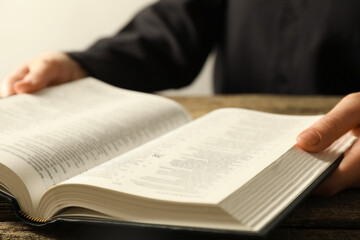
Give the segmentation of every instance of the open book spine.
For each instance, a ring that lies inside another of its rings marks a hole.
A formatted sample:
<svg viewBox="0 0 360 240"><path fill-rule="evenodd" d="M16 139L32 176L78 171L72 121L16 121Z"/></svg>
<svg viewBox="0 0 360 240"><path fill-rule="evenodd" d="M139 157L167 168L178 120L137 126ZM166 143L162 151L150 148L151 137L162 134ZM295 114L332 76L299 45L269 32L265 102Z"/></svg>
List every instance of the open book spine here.
<svg viewBox="0 0 360 240"><path fill-rule="evenodd" d="M30 216L21 210L16 200L11 196L5 193L0 191L0 197L7 200L7 202L11 203L14 211L17 217L21 220L27 224L37 227L44 226L56 222L77 222L99 224L106 224L127 226L151 228L161 229L170 229L191 231L202 232L211 232L231 234L249 236L260 236L265 237L269 235L283 220L287 218L290 213L300 205L305 199L309 197L314 190L336 169L343 158L344 154L343 154L334 162L309 186L285 209L263 229L259 233L249 232L241 232L230 230L199 228L164 225L135 222L119 221L121 220L79 218L65 218L61 217L48 220L46 219L38 219Z"/></svg>
<svg viewBox="0 0 360 240"><path fill-rule="evenodd" d="M37 226L43 226L52 223L57 220L52 220L40 219L33 217L21 210L15 198L1 191L0 192L0 197L6 200L6 201L12 205L12 208L16 216L22 221L30 225Z"/></svg>
<svg viewBox="0 0 360 240"><path fill-rule="evenodd" d="M33 224L37 223L36 224L36 225L41 224L45 224L49 223L49 221L45 219L41 219L33 217L32 217L26 213L21 210L18 210L17 213L19 215L19 219L20 218L26 222L30 221Z"/></svg>

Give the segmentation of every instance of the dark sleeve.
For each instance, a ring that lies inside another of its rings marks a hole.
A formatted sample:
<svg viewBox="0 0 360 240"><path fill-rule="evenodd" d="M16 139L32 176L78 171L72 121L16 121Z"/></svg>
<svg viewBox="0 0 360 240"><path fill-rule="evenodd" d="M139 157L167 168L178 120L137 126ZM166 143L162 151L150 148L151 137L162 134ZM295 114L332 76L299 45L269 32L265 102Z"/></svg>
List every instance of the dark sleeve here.
<svg viewBox="0 0 360 240"><path fill-rule="evenodd" d="M221 0L163 0L143 10L123 29L113 37L102 39L85 51L67 53L74 59L92 76L113 85L125 88L148 92L181 87L191 83L199 72L210 51L212 50L222 26L224 6L225 2Z"/></svg>

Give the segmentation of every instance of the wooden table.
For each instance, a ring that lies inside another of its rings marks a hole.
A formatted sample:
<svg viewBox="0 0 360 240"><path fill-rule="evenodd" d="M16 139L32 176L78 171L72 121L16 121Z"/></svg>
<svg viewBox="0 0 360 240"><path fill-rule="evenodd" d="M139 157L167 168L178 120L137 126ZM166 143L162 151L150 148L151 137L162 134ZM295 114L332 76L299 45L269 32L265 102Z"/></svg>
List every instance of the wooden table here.
<svg viewBox="0 0 360 240"><path fill-rule="evenodd" d="M360 190L347 190L331 198L312 196L295 211L270 235L269 239L360 239ZM15 217L9 204L0 200L0 239L108 239L205 239L242 239L237 236L210 234L205 233L167 230L161 229L155 230L118 226L98 226L86 224L55 224L41 228L35 228L24 224ZM326 113L339 101L341 97L289 97L265 95L239 95L235 96L195 97L180 97L172 98L187 108L195 118L200 116L211 110L223 107L240 107L270 112L292 114L317 114Z"/></svg>

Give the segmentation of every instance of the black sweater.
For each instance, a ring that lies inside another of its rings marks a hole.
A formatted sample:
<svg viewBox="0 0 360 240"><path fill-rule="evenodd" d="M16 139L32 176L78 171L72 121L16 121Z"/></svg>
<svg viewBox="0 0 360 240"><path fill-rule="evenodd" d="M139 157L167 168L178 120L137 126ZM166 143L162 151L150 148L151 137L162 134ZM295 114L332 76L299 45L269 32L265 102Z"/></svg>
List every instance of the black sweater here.
<svg viewBox="0 0 360 240"><path fill-rule="evenodd" d="M200 70L208 55L213 49L217 49L217 59L215 69L215 89L217 93L242 93L246 92L292 94L344 94L360 90L360 1L355 0L224 0L163 0L143 10L123 29L113 37L99 40L86 51L69 53L71 57L78 61L89 74L111 84L125 88L148 92L184 86L192 82Z"/></svg>

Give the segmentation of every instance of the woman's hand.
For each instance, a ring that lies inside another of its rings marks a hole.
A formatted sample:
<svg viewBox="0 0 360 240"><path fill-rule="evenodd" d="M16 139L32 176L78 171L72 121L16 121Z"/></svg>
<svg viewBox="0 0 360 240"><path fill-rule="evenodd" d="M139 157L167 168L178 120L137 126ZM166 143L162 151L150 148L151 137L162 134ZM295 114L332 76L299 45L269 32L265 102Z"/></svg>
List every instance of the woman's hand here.
<svg viewBox="0 0 360 240"><path fill-rule="evenodd" d="M349 131L358 137L360 134L360 92L350 94L345 97L327 114L303 132L297 137L297 145L306 151L315 152L323 150L332 144L336 140ZM338 167L317 190L316 193L326 195L333 195L347 188L356 188L360 187L360 141L358 138L349 150L347 150L343 159Z"/></svg>
<svg viewBox="0 0 360 240"><path fill-rule="evenodd" d="M49 86L55 85L78 79L84 78L88 75L77 62L64 53L60 52L48 52L30 61L26 64L22 66L4 79L1 83L0 88L0 96L4 97L16 94L35 92Z"/></svg>

